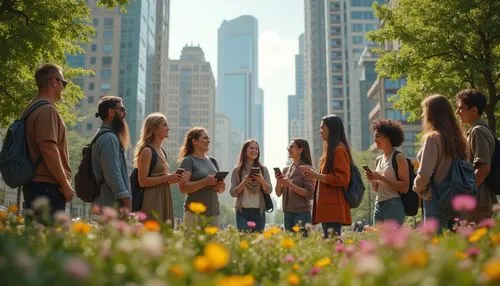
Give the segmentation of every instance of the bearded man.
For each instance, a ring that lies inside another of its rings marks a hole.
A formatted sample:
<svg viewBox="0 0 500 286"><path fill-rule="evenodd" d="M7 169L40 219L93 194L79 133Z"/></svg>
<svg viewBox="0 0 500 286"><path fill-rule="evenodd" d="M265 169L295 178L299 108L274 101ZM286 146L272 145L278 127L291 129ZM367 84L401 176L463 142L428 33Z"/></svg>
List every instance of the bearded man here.
<svg viewBox="0 0 500 286"><path fill-rule="evenodd" d="M119 207L127 213L131 208L131 191L126 159L125 158L125 151L128 147L130 142L129 132L125 117L127 113L121 98L113 96L106 96L101 98L98 104L98 112L94 115L102 120L102 124L96 135L97 138L92 145L92 166L95 178L100 187L100 195L94 200L94 205L103 206Z"/></svg>

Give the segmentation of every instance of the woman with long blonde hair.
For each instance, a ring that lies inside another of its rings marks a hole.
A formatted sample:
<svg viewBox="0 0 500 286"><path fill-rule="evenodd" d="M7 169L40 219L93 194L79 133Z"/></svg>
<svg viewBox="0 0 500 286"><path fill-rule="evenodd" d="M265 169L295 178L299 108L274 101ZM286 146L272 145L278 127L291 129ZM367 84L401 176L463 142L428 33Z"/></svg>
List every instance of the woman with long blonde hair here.
<svg viewBox="0 0 500 286"><path fill-rule="evenodd" d="M152 113L146 117L143 124L141 136L135 151L134 163L137 167L139 185L143 188L144 196L141 211L148 215L149 218L156 219L163 221L168 221L173 222L173 212L172 199L170 191L170 184L174 184L182 180L182 175L175 173L169 173L169 167L166 154L162 147L162 143L168 136L169 129L166 117L161 113ZM156 164L151 166L154 156L156 159Z"/></svg>
<svg viewBox="0 0 500 286"><path fill-rule="evenodd" d="M433 218L439 221L440 228L452 228L453 218L442 213L439 209L437 203L432 200L432 193L431 178L438 184L445 180L449 173L450 166L454 160L467 160L468 156L468 148L464 132L458 123L451 105L447 98L439 94L429 96L422 102L423 118L422 124L424 133L422 146L417 155L419 166L413 189L424 199L424 219Z"/></svg>

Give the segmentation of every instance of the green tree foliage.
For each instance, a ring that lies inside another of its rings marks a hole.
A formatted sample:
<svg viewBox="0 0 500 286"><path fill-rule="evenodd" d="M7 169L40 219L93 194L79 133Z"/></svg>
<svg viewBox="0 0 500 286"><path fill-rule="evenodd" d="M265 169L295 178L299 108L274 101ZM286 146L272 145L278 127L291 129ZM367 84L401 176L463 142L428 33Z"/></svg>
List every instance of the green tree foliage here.
<svg viewBox="0 0 500 286"><path fill-rule="evenodd" d="M0 125L5 126L18 116L26 105L36 94L36 87L33 76L34 72L39 65L45 62L51 62L63 66L65 77L70 78L86 74L85 70L68 68L66 64L66 56L83 52L79 44L87 42L94 31L90 23L90 10L87 6L87 1L79 0L1 0L0 5L0 61L2 65L0 72ZM74 123L77 117L70 111L83 95L81 89L76 85L70 83L64 93L64 99L60 105L63 116L68 123ZM98 0L98 5L110 8L120 5L125 5L129 0Z"/></svg>
<svg viewBox="0 0 500 286"><path fill-rule="evenodd" d="M399 0L393 8L379 5L375 5L377 15L383 22L382 28L370 33L369 38L380 43L397 41L401 42L401 49L393 51L378 50L382 55L376 66L380 77L407 78L407 85L398 91L399 96L395 106L412 114L411 119L415 120L419 118L421 113L420 101L429 93L441 93L453 100L455 95L459 90L470 87L482 90L489 98L486 114L490 127L498 130L495 118L495 109L500 98L500 0Z"/></svg>

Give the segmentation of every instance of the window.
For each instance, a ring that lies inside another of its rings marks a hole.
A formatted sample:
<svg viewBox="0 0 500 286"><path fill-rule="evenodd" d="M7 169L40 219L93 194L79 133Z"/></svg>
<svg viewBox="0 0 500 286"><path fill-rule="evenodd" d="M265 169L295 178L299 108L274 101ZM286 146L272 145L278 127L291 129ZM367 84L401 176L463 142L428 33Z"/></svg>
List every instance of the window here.
<svg viewBox="0 0 500 286"><path fill-rule="evenodd" d="M341 40L339 39L335 39L331 40L331 45L334 47L340 47L341 45Z"/></svg>
<svg viewBox="0 0 500 286"><path fill-rule="evenodd" d="M89 82L88 89L92 91L95 90L95 83L90 83Z"/></svg>
<svg viewBox="0 0 500 286"><path fill-rule="evenodd" d="M112 57L108 56L106 56L102 58L102 65L105 66L110 66L112 63Z"/></svg>
<svg viewBox="0 0 500 286"><path fill-rule="evenodd" d="M333 65L332 63L332 72L337 73L342 72L342 64L338 63L334 63Z"/></svg>
<svg viewBox="0 0 500 286"><path fill-rule="evenodd" d="M391 120L403 122L406 122L407 118L407 116L402 114L401 111L397 110L386 110L386 118Z"/></svg>
<svg viewBox="0 0 500 286"><path fill-rule="evenodd" d="M343 107L343 100L332 100L332 109L342 109Z"/></svg>
<svg viewBox="0 0 500 286"><path fill-rule="evenodd" d="M113 39L113 31L103 31L103 38L105 41L109 41Z"/></svg>
<svg viewBox="0 0 500 286"><path fill-rule="evenodd" d="M353 24L352 27L352 31L355 32L362 32L363 30L363 25L361 24Z"/></svg>
<svg viewBox="0 0 500 286"><path fill-rule="evenodd" d="M342 52L332 52L331 55L332 60L342 60Z"/></svg>
<svg viewBox="0 0 500 286"><path fill-rule="evenodd" d="M109 91L110 87L110 84L108 83L102 83L100 86L100 90L101 92L105 92Z"/></svg>
<svg viewBox="0 0 500 286"><path fill-rule="evenodd" d="M98 26L98 21L99 23L98 19L99 20L98 18L93 18L93 26Z"/></svg>
<svg viewBox="0 0 500 286"><path fill-rule="evenodd" d="M376 29L376 25L374 24L365 24L365 31L371 31Z"/></svg>
<svg viewBox="0 0 500 286"><path fill-rule="evenodd" d="M91 57L90 59L90 63L91 65L95 65L96 63L96 57Z"/></svg>
<svg viewBox="0 0 500 286"><path fill-rule="evenodd" d="M111 17L107 17L105 18L104 19L104 28L113 28L114 20L115 19Z"/></svg>
<svg viewBox="0 0 500 286"><path fill-rule="evenodd" d="M352 41L352 43L356 45L363 44L363 36L353 36Z"/></svg>
<svg viewBox="0 0 500 286"><path fill-rule="evenodd" d="M332 91L332 97L342 98L343 96L343 89L341 88L333 88Z"/></svg>
<svg viewBox="0 0 500 286"><path fill-rule="evenodd" d="M404 80L395 80L385 79L384 82L384 88L387 89L400 89L404 84Z"/></svg>
<svg viewBox="0 0 500 286"><path fill-rule="evenodd" d="M171 64L169 70L172 72L177 72L179 70L179 66L175 64Z"/></svg>
<svg viewBox="0 0 500 286"><path fill-rule="evenodd" d="M352 0L351 5L354 7L371 7L371 5L376 1L374 0Z"/></svg>
<svg viewBox="0 0 500 286"><path fill-rule="evenodd" d="M101 79L102 79L106 80L111 78L111 73L112 75L111 69L101 69Z"/></svg>
<svg viewBox="0 0 500 286"><path fill-rule="evenodd" d="M351 18L354 19L366 19L364 20L371 19L375 19L374 14L372 11L352 11L351 14Z"/></svg>
<svg viewBox="0 0 500 286"><path fill-rule="evenodd" d="M94 97L92 96L88 96L87 99L87 103L89 104L93 104L94 102Z"/></svg>
<svg viewBox="0 0 500 286"><path fill-rule="evenodd" d="M97 44L92 44L91 46L91 50L92 52L96 52L97 50Z"/></svg>
<svg viewBox="0 0 500 286"><path fill-rule="evenodd" d="M330 15L330 21L334 23L336 23L340 22L340 15Z"/></svg>
<svg viewBox="0 0 500 286"><path fill-rule="evenodd" d="M107 43L103 44L103 50L105 53L109 53L112 52L113 47L111 43Z"/></svg>

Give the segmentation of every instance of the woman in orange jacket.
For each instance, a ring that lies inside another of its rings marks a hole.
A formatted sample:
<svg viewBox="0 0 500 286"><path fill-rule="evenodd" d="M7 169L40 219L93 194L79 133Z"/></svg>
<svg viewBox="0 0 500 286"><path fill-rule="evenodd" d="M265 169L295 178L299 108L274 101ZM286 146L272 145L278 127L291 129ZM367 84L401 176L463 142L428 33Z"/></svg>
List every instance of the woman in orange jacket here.
<svg viewBox="0 0 500 286"><path fill-rule="evenodd" d="M320 171L319 173L310 168L304 167L301 168L306 177L317 179L313 200L312 223L314 224L321 223L324 233L326 239L332 231L337 235L341 235L341 229L342 225L351 225L352 222L350 208L344 196L344 192L348 186L350 179L350 166L352 159L341 118L335 115L330 115L323 118L321 123L320 134L323 141L323 152L319 161Z"/></svg>

